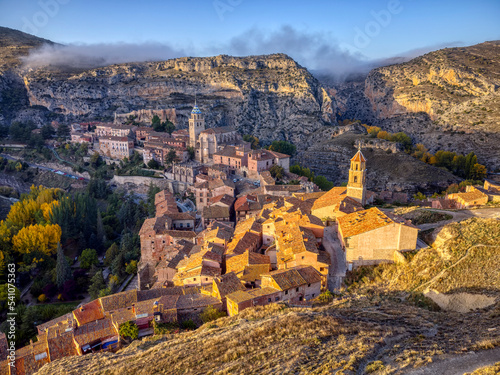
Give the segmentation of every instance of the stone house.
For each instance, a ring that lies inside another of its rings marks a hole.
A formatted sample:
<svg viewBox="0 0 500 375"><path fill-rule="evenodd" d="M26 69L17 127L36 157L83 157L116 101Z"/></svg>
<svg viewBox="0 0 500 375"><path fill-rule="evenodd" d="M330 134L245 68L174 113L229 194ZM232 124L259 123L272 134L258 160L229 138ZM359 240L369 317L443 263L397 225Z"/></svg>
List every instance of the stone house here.
<svg viewBox="0 0 500 375"><path fill-rule="evenodd" d="M112 159L123 159L132 155L134 148L134 142L127 137L111 136L99 137L99 152L103 155L108 157Z"/></svg>
<svg viewBox="0 0 500 375"><path fill-rule="evenodd" d="M230 272L218 277L216 277L213 279L211 295L219 300L222 304L223 309L227 311L226 302L226 296L237 291L242 291L247 290L240 280L234 272Z"/></svg>
<svg viewBox="0 0 500 375"><path fill-rule="evenodd" d="M199 182L195 183L193 187L193 191L196 199L196 207L201 211L205 207L209 205L210 198L221 195L226 194L234 198L234 191L235 187L233 182L229 180L211 179L207 181Z"/></svg>
<svg viewBox="0 0 500 375"><path fill-rule="evenodd" d="M285 171L289 171L289 164L290 156L288 155L268 150L251 150L248 154L248 169L250 176L258 176L258 174L264 171L268 171L272 166L277 165L281 166Z"/></svg>
<svg viewBox="0 0 500 375"><path fill-rule="evenodd" d="M488 195L476 188L472 186L468 186L466 192L462 193L448 194L446 198L455 201L455 204L458 209L463 209L485 205L489 201Z"/></svg>
<svg viewBox="0 0 500 375"><path fill-rule="evenodd" d="M162 216L167 213L175 213L179 212L177 204L175 199L172 193L167 190L163 190L155 194L155 211L157 217Z"/></svg>
<svg viewBox="0 0 500 375"><path fill-rule="evenodd" d="M311 266L305 266L299 267L274 271L268 274L262 275L262 288L272 288L280 291L279 300L294 303L309 300L316 297L320 294L323 276L313 267Z"/></svg>
<svg viewBox="0 0 500 375"><path fill-rule="evenodd" d="M394 262L394 251L406 251L416 249L418 229L414 226L410 222L396 216L387 214L376 208L359 211L344 216L338 219L338 237L345 251L347 263L350 270L354 267L378 264L384 262Z"/></svg>
<svg viewBox="0 0 500 375"><path fill-rule="evenodd" d="M223 149L213 154L213 161L215 164L224 165L229 169L230 173L234 174L236 171L240 171L243 167L247 167L249 147L245 145L236 146L232 146L228 145Z"/></svg>
<svg viewBox="0 0 500 375"><path fill-rule="evenodd" d="M202 251L193 254L179 262L177 266L177 272L173 278L174 285L183 286L198 286L211 285L214 278L221 274L221 267L222 259L221 255L211 251L202 250Z"/></svg>
<svg viewBox="0 0 500 375"><path fill-rule="evenodd" d="M268 274L271 270L271 265L269 256L247 250L242 254L231 257L226 260L226 273L234 272L240 280L244 282L247 287L255 287L260 285L261 274Z"/></svg>
<svg viewBox="0 0 500 375"><path fill-rule="evenodd" d="M172 171L166 173L167 178L177 181L184 182L192 186L196 181L196 177L203 169L203 165L197 162L193 161L189 161L182 163L175 163L172 168Z"/></svg>
<svg viewBox="0 0 500 375"><path fill-rule="evenodd" d="M264 306L281 300L281 291L270 287L251 289L244 291L240 290L227 295L226 299L227 309L228 316L233 316L239 314L243 310L249 307L258 306Z"/></svg>
<svg viewBox="0 0 500 375"><path fill-rule="evenodd" d="M216 205L208 206L203 207L202 212L202 218L204 227L208 227L212 221L229 222L231 219L231 208L226 206Z"/></svg>

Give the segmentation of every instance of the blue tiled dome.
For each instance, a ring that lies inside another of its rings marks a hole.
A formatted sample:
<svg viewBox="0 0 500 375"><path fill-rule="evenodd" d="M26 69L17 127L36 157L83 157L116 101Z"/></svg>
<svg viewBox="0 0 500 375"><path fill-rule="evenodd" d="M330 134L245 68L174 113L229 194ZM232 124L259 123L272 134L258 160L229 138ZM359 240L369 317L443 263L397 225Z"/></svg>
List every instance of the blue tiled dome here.
<svg viewBox="0 0 500 375"><path fill-rule="evenodd" d="M201 114L201 110L199 109L197 105L196 104L193 108L191 113L194 114Z"/></svg>

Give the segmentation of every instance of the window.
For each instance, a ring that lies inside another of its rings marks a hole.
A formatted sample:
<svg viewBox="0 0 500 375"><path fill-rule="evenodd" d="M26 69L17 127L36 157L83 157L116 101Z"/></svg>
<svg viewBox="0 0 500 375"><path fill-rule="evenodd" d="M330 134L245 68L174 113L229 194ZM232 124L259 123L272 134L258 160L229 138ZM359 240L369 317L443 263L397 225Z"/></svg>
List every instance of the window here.
<svg viewBox="0 0 500 375"><path fill-rule="evenodd" d="M208 278L206 278L206 281L208 281Z"/></svg>
<svg viewBox="0 0 500 375"><path fill-rule="evenodd" d="M302 256L302 260L306 259L305 258L305 256Z"/></svg>
<svg viewBox="0 0 500 375"><path fill-rule="evenodd" d="M193 278L193 281L196 281L196 278Z"/></svg>
<svg viewBox="0 0 500 375"><path fill-rule="evenodd" d="M275 296L275 301L280 301L278 300L280 299L278 295L276 298Z"/></svg>
<svg viewBox="0 0 500 375"><path fill-rule="evenodd" d="M324 268L322 267L320 267L320 272L324 272Z"/></svg>
<svg viewBox="0 0 500 375"><path fill-rule="evenodd" d="M286 290L285 293L285 295L288 295L288 290Z"/></svg>
<svg viewBox="0 0 500 375"><path fill-rule="evenodd" d="M358 176L354 176L354 183L357 183L358 178L356 177Z"/></svg>
<svg viewBox="0 0 500 375"><path fill-rule="evenodd" d="M299 292L299 288L297 286L296 291L297 292Z"/></svg>
<svg viewBox="0 0 500 375"><path fill-rule="evenodd" d="M357 172L358 168L358 165L356 163L356 167L355 169Z"/></svg>
<svg viewBox="0 0 500 375"><path fill-rule="evenodd" d="M313 299L315 296L315 294L312 294Z"/></svg>
<svg viewBox="0 0 500 375"><path fill-rule="evenodd" d="M309 283L308 286L309 287L312 285Z"/></svg>
<svg viewBox="0 0 500 375"><path fill-rule="evenodd" d="M271 298L268 298L268 299L269 304L272 300Z"/></svg>

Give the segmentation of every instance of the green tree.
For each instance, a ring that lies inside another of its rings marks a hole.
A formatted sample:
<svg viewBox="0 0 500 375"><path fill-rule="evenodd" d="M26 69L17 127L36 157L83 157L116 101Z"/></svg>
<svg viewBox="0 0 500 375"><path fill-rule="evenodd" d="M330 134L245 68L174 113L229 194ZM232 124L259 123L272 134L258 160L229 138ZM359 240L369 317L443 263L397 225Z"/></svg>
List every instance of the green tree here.
<svg viewBox="0 0 500 375"><path fill-rule="evenodd" d="M160 125L161 121L162 120L158 117L160 116L154 115L151 121L151 125L154 127L156 125Z"/></svg>
<svg viewBox="0 0 500 375"><path fill-rule="evenodd" d="M63 286L65 282L71 279L71 268L65 256L60 243L58 243L57 248L57 252L56 275L56 283L59 289Z"/></svg>
<svg viewBox="0 0 500 375"><path fill-rule="evenodd" d="M148 167L152 169L158 169L160 168L160 164L156 161L157 160L151 159L147 164Z"/></svg>
<svg viewBox="0 0 500 375"><path fill-rule="evenodd" d="M70 131L69 126L65 124L62 124L58 126L57 132L57 136L61 138L65 138L69 136L70 135Z"/></svg>
<svg viewBox="0 0 500 375"><path fill-rule="evenodd" d="M173 134L172 133L176 128L174 124L168 120L165 122L161 124L164 125L165 131L166 132L169 134Z"/></svg>
<svg viewBox="0 0 500 375"><path fill-rule="evenodd" d="M333 188L333 182L328 181L325 176L319 175L314 178L314 182L321 190L326 191L327 191Z"/></svg>
<svg viewBox="0 0 500 375"><path fill-rule="evenodd" d="M244 136L243 134L243 140L246 142L250 142L252 150L253 149L258 149L259 147L260 141L258 140L260 139L255 136L249 134L245 134Z"/></svg>
<svg viewBox="0 0 500 375"><path fill-rule="evenodd" d="M55 135L55 131L53 127L49 124L45 124L41 129L41 134L44 140L50 139Z"/></svg>
<svg viewBox="0 0 500 375"><path fill-rule="evenodd" d="M88 269L89 269L93 266L91 265L96 265L99 263L97 253L95 249L84 249L79 257L80 263L81 268Z"/></svg>
<svg viewBox="0 0 500 375"><path fill-rule="evenodd" d="M284 174L284 168L276 164L272 166L269 171L273 178L278 179L282 179Z"/></svg>
<svg viewBox="0 0 500 375"><path fill-rule="evenodd" d="M205 323L215 320L216 320L222 317L226 316L226 313L217 309L211 305L208 305L200 315L201 320Z"/></svg>
<svg viewBox="0 0 500 375"><path fill-rule="evenodd" d="M100 210L98 208L97 212L96 231L96 233L99 244L99 250L102 251L107 240Z"/></svg>
<svg viewBox="0 0 500 375"><path fill-rule="evenodd" d="M292 156L295 154L296 150L296 146L293 144L289 142L285 141L273 141L270 147L269 146L269 150L278 152Z"/></svg>
<svg viewBox="0 0 500 375"><path fill-rule="evenodd" d="M136 274L137 272L137 262L136 260L129 261L131 262L127 264L126 269L125 268L126 273L131 274Z"/></svg>
<svg viewBox="0 0 500 375"><path fill-rule="evenodd" d="M105 256L104 262L105 266L109 267L112 263L116 256L119 254L120 250L117 244L115 243L113 243L107 250Z"/></svg>
<svg viewBox="0 0 500 375"><path fill-rule="evenodd" d="M195 148L191 146L188 146L187 149L189 155L189 159L192 160L195 158Z"/></svg>
<svg viewBox="0 0 500 375"><path fill-rule="evenodd" d="M122 323L119 327L119 333L121 337L126 338L133 340L137 339L139 331L138 327L134 322L128 321L129 322Z"/></svg>
<svg viewBox="0 0 500 375"><path fill-rule="evenodd" d="M88 291L92 299L97 299L101 290L106 288L106 285L103 276L102 271L98 271L91 279L90 281L90 285Z"/></svg>
<svg viewBox="0 0 500 375"><path fill-rule="evenodd" d="M178 162L179 159L178 158L175 150L174 149L170 149L170 150L167 154L165 158L165 162L168 166L169 165L175 162Z"/></svg>
<svg viewBox="0 0 500 375"><path fill-rule="evenodd" d="M482 180L486 177L487 173L487 170L485 166L477 163L473 165L473 166L470 173L470 177L475 180Z"/></svg>

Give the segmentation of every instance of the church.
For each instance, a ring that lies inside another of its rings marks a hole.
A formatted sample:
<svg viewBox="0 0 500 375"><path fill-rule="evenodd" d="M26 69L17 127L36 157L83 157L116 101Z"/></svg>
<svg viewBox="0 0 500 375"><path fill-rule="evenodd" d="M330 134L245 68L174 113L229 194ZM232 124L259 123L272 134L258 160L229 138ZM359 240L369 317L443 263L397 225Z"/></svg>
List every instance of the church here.
<svg viewBox="0 0 500 375"><path fill-rule="evenodd" d="M195 149L195 160L201 163L208 163L212 161L214 153L222 150L227 145L237 145L243 142L241 137L234 128L228 126L205 129L205 118L196 103L191 112L191 116L189 120L189 145Z"/></svg>

